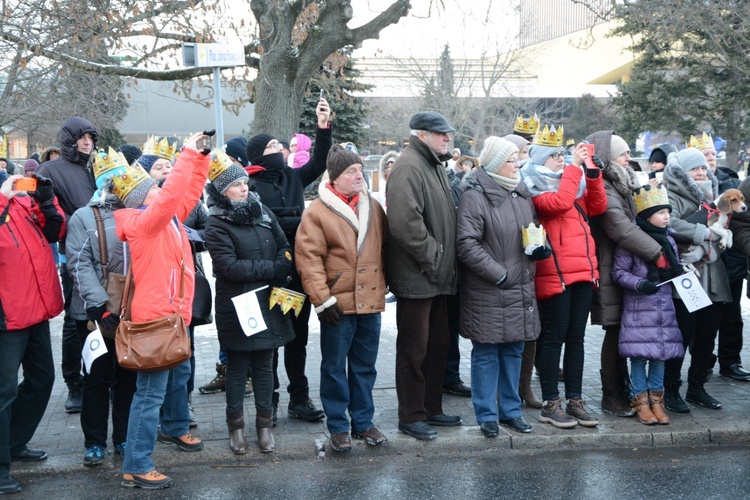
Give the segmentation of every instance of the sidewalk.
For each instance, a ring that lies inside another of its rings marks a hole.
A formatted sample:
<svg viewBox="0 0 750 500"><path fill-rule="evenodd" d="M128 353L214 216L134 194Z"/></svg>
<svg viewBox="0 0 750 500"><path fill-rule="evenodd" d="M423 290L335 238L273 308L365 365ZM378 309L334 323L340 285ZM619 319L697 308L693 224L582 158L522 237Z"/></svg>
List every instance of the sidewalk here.
<svg viewBox="0 0 750 500"><path fill-rule="evenodd" d="M395 454L421 455L439 453L443 454L492 450L506 452L510 450L671 446L740 445L750 443L750 383L738 382L715 374L706 385L708 392L723 403L722 410L711 410L691 405L691 414L670 414L672 424L665 426L644 426L634 418L618 418L600 411L599 349L604 335L600 327L588 327L586 337L586 354L583 389L588 408L601 419L598 427L561 430L538 422L539 411L523 407L524 417L533 427L533 433L522 435L501 427L501 435L495 439L483 438L476 423L470 399L447 395L444 399L444 413L461 415L464 426L452 428L438 428L439 438L429 442L418 441L397 431L397 401L395 387L395 345L396 333L395 304L388 304L384 314L379 355L377 364L378 376L374 392L376 408L374 422L389 438L391 446L375 449L355 439L352 454L372 454L385 457ZM207 445L201 453L180 452L175 446L157 443L154 460L161 470L187 463L218 467L252 467L292 459L312 459L337 454L327 450L328 440L324 422L309 423L287 418L286 376L280 359L279 373L282 385L278 426L274 429L276 452L262 455L257 448L253 423L255 411L252 398L245 398L245 409L249 452L243 456L234 456L229 449L225 418L225 394L201 395L196 388L214 378L218 351L218 344L214 325L196 328L196 374L193 404L199 425L195 432ZM83 470L83 437L78 414L69 415L64 412L67 390L60 372L60 356L62 318L58 317L52 323L52 343L57 371L54 389L45 415L29 447L47 450L50 459L37 464L13 463L13 475L23 480L44 474L68 473ZM311 318L307 371L311 396L319 408L319 325L314 313ZM461 372L464 382L470 383L470 341L461 339ZM111 470L114 475L120 472L121 459L112 455L96 470ZM750 303L744 298L743 309L746 323L750 323ZM535 375L532 382L536 393L540 394L538 380ZM745 357L750 356L748 348L748 335L745 339ZM685 380L689 360L686 361L683 376Z"/></svg>

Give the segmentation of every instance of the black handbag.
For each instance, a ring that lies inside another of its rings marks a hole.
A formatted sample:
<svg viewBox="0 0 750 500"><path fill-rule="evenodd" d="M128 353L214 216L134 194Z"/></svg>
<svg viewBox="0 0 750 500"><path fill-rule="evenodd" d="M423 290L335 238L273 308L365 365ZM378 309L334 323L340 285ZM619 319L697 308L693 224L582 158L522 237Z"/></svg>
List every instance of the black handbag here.
<svg viewBox="0 0 750 500"><path fill-rule="evenodd" d="M198 326L213 323L213 318L212 311L213 301L211 288L208 280L197 265L195 268L195 288L192 312L191 326Z"/></svg>

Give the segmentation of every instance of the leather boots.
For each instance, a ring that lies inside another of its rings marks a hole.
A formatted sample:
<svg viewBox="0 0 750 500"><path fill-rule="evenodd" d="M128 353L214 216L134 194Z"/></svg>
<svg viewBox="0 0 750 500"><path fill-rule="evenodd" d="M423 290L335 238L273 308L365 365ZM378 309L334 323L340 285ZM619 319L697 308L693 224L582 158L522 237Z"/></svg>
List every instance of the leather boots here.
<svg viewBox="0 0 750 500"><path fill-rule="evenodd" d="M272 431L273 425L273 408L268 409L256 409L257 413L256 420L256 428L258 440L258 444L260 451L266 453L275 451L275 442Z"/></svg>
<svg viewBox="0 0 750 500"><path fill-rule="evenodd" d="M663 397L664 395L664 391L649 391L649 401L651 410L654 416L657 420L659 424L666 425L670 423L670 419L664 411L664 402Z"/></svg>
<svg viewBox="0 0 750 500"><path fill-rule="evenodd" d="M229 442L231 451L238 455L245 454L247 451L247 442L244 429L244 421L243 410L232 412L227 411L227 415L226 419L229 433Z"/></svg>
<svg viewBox="0 0 750 500"><path fill-rule="evenodd" d="M635 412L640 422L647 425L652 425L659 422L652 412L650 406L648 394L648 391L644 391L634 396L630 405Z"/></svg>
<svg viewBox="0 0 750 500"><path fill-rule="evenodd" d="M533 392L531 384L531 379L534 366L534 362L536 349L536 342L525 342L522 361L518 390L518 394L528 407L538 409L542 409L543 403L536 396Z"/></svg>
<svg viewBox="0 0 750 500"><path fill-rule="evenodd" d="M627 371L624 374L617 370L600 370L603 396L601 402L601 409L606 412L619 417L628 417L633 415L634 413L627 394L627 381L626 383Z"/></svg>

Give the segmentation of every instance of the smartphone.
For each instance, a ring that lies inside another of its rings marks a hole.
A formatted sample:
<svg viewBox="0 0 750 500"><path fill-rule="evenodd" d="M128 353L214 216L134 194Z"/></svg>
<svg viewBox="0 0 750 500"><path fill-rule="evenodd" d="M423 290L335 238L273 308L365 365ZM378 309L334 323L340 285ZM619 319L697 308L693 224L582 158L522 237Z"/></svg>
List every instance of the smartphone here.
<svg viewBox="0 0 750 500"><path fill-rule="evenodd" d="M25 178L27 177L15 180L12 186L12 190L17 191L23 191L32 192L37 190L37 178Z"/></svg>
<svg viewBox="0 0 750 500"><path fill-rule="evenodd" d="M203 132L203 137L197 141L196 145L198 150L207 149L213 149L213 143L215 132L215 130L212 130Z"/></svg>
<svg viewBox="0 0 750 500"><path fill-rule="evenodd" d="M320 93L319 98L322 99L325 97L325 90L321 88L320 91Z"/></svg>
<svg viewBox="0 0 750 500"><path fill-rule="evenodd" d="M593 144L586 143L585 146L588 151L588 157L584 160L587 168L597 168L592 159L595 153L595 145Z"/></svg>

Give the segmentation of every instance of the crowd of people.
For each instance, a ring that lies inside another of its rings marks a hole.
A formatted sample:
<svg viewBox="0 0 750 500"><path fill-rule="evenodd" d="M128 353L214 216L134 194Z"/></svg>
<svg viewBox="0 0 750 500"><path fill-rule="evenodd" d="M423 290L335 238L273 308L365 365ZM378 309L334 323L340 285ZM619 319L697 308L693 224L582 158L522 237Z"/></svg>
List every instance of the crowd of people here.
<svg viewBox="0 0 750 500"><path fill-rule="evenodd" d="M354 144L334 145L330 106L322 97L316 106L317 126L314 141L299 133L287 145L269 134L234 138L212 151L197 133L181 144L151 137L145 144L98 151L96 126L77 116L63 122L59 147L24 165L37 188L16 189L21 175L0 168L0 352L0 494L21 491L9 472L13 461L44 461L47 453L27 446L44 414L55 379L49 321L64 311L62 373L69 390L65 411L79 414L84 438L83 465L94 466L106 461L110 407L112 423L111 447L122 457L122 487L152 489L168 488L172 479L158 471L151 457L157 440L193 453L204 445L193 433L194 356L167 370L133 372L118 365L116 338L120 321L146 322L172 314L181 316L192 342L195 326L215 321L220 350L216 378L199 388L201 393L225 392L229 451L240 456L248 452L244 397L254 394L256 441L261 453L274 452L279 401L278 350L283 347L290 418L326 422L331 450L350 451L353 438L378 447L389 441L374 423L374 389L383 310L395 301L397 329L395 371L399 431L422 441L438 438L437 427L462 425L461 417L443 412L443 393L471 398L481 434L497 438L501 425L520 433L533 432L521 411L522 404L540 410L539 422L561 429L599 425L582 396L585 334L588 319L605 330L601 359L602 411L648 424L670 424L667 412L690 412L680 393L684 354L691 353L686 401L717 410L722 404L706 392L705 383L717 360L722 375L750 382L741 362L742 328L740 302L750 248L750 214L732 216L733 246L720 237L727 232L694 215L731 188L750 196L750 184L718 166L709 134L693 137L682 151L664 144L651 152L649 181L643 183L632 167L628 143L611 131L598 131L579 143L564 143L564 128L519 116L510 135L486 137L478 157L448 150L455 130L441 113L423 110L411 117L409 146L382 157L378 189L370 190ZM320 319L320 409L313 403L305 374L311 310ZM696 272L711 304L691 313L669 281L687 272L685 266ZM94 330L100 332L108 352L82 367L81 349ZM471 341L471 384L466 384L459 374L460 336ZM263 327L250 328L236 300L254 296ZM269 297L278 292L307 295L297 309L274 307ZM204 291L201 252L209 253L216 282L213 295ZM131 278L135 289L126 308L109 284ZM315 200L306 207L304 189L324 174ZM536 369L542 398L536 396L531 381ZM59 277L52 247L59 244Z"/></svg>

